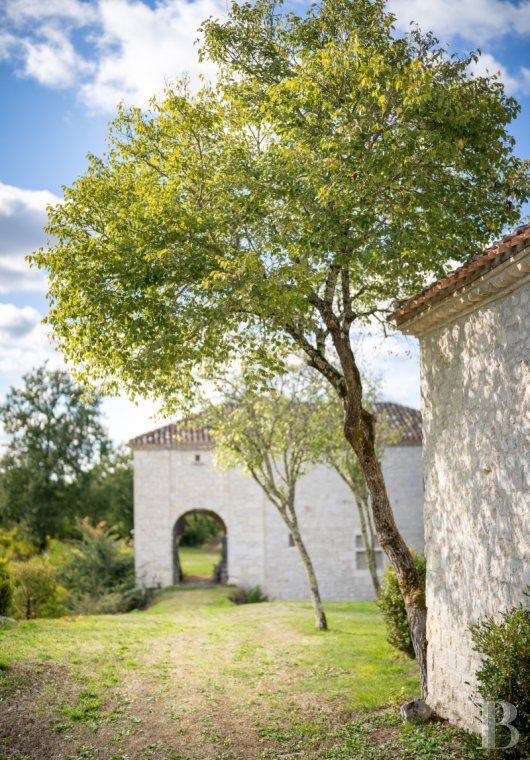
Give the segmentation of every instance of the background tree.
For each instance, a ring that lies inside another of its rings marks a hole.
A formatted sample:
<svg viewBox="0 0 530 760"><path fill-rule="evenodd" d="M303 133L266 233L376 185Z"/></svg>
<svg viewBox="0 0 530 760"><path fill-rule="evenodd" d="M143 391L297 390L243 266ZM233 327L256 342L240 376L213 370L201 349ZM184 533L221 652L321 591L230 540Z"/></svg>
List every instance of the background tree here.
<svg viewBox="0 0 530 760"><path fill-rule="evenodd" d="M217 462L226 468L239 467L250 473L279 513L289 532L303 564L314 609L317 629L327 629L327 621L320 595L315 569L301 534L296 507L296 486L303 474L315 464L314 445L322 421L318 410L304 402L304 379L301 374L292 373L269 385L267 389L257 389L253 376L243 373L232 382L227 404L211 406L206 416L215 441Z"/></svg>
<svg viewBox="0 0 530 760"><path fill-rule="evenodd" d="M185 524L184 531L179 539L179 545L198 546L205 544L206 542L219 540L222 532L221 526L217 520L207 514L197 513L192 513L185 516Z"/></svg>
<svg viewBox="0 0 530 760"><path fill-rule="evenodd" d="M86 490L88 474L102 455L108 452L110 444L100 420L100 399L74 383L67 373L48 369L44 366L24 375L22 388L10 390L0 410L0 419L9 438L6 452L0 462L0 500L2 521L7 524L25 524L43 549L47 536L68 536L74 525L76 516L86 504Z"/></svg>
<svg viewBox="0 0 530 760"><path fill-rule="evenodd" d="M76 510L76 517L88 517L95 524L104 521L113 529L114 533L123 538L130 537L133 527L133 475L132 454L127 448L118 446L106 449L94 466L83 475L84 488L81 501Z"/></svg>
<svg viewBox="0 0 530 760"><path fill-rule="evenodd" d="M363 387L350 334L368 319L384 319L392 300L410 297L430 279L443 275L454 261L461 262L518 219L521 205L528 196L529 165L512 155L514 141L506 129L520 108L495 78L470 76L469 65L478 56L451 57L433 38L414 29L399 37L381 0L324 0L301 17L282 10L269 0L231 5L226 22L206 21L202 54L216 63L219 81L192 94L186 82L179 82L146 112L121 109L112 127L108 155L91 158L87 172L65 191L65 201L50 210L48 230L55 239L32 260L49 271L51 309L48 319L63 350L77 366L80 377L91 377L111 392L122 386L132 395L149 393L163 400L169 411L184 399L192 403L199 375L243 352L257 372L276 369L288 352L298 348L334 388L342 403L344 434L359 460L368 488L379 542L394 567L404 597L425 693L426 689L426 602L414 561L395 524L377 454L374 417L363 405Z"/></svg>

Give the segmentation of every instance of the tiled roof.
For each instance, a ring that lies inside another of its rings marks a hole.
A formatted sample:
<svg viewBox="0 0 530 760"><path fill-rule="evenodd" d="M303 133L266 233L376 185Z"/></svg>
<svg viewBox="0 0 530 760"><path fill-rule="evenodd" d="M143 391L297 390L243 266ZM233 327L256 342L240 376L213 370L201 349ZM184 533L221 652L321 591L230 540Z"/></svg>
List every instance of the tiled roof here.
<svg viewBox="0 0 530 760"><path fill-rule="evenodd" d="M214 444L209 427L197 425L197 418L188 418L181 421L167 425L134 438L128 442L131 449L153 449L202 450L212 448ZM402 432L403 434L399 445L421 445L422 436L421 429L421 413L417 410L399 404L383 402L379 402L374 405L377 415L383 414L391 431Z"/></svg>
<svg viewBox="0 0 530 760"><path fill-rule="evenodd" d="M209 428L203 426L199 426L191 417L183 420L173 423L143 434L130 440L128 446L133 449L148 448L179 449L207 449L213 447L213 440Z"/></svg>
<svg viewBox="0 0 530 760"><path fill-rule="evenodd" d="M401 321L406 320L420 313L434 302L439 302L450 294L473 281L517 255L523 250L530 247L530 223L521 226L501 240L472 258L458 269L427 287L418 294L402 304L389 316L389 320L395 320L399 326Z"/></svg>
<svg viewBox="0 0 530 760"><path fill-rule="evenodd" d="M402 434L398 445L421 445L422 441L422 425L421 412L413 408L394 403L384 402L376 402L374 405L377 416L383 415L386 422L391 431Z"/></svg>

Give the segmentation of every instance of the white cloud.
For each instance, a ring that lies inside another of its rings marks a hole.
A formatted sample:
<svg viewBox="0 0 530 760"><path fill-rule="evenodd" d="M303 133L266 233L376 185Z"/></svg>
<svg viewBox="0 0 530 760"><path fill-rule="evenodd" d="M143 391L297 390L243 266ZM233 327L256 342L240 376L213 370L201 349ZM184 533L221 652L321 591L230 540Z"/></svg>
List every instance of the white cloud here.
<svg viewBox="0 0 530 760"><path fill-rule="evenodd" d="M383 400L402 404L416 408L420 407L419 349L417 340L397 332L393 332L385 337L379 327L375 326L370 330L358 335L355 341L355 350L362 372L369 378L375 381Z"/></svg>
<svg viewBox="0 0 530 760"><path fill-rule="evenodd" d="M525 94L530 94L530 69L526 67L521 67L521 81L520 85L521 91Z"/></svg>
<svg viewBox="0 0 530 760"><path fill-rule="evenodd" d="M226 15L226 4L221 0L160 0L153 7L139 0L101 0L97 3L79 2L75 0L4 0L4 30L0 36L0 58L11 58L17 66L19 75L34 78L43 85L59 88L78 87L79 99L93 111L113 112L121 99L130 105L146 106L152 96L162 91L166 83L185 73L194 81L198 81L199 72L211 77L214 70L212 64L199 64L195 41L198 36L198 26L209 16L221 17ZM80 43L85 51L80 53Z"/></svg>
<svg viewBox="0 0 530 760"><path fill-rule="evenodd" d="M18 340L32 331L36 326L40 324L41 316L37 310L28 306L19 308L12 304L6 304L0 303L0 340L5 341Z"/></svg>
<svg viewBox="0 0 530 760"><path fill-rule="evenodd" d="M36 291L41 292L46 289L46 277L40 270L30 269L28 264L23 258L17 257L0 257L0 295L9 293L27 291Z"/></svg>
<svg viewBox="0 0 530 760"><path fill-rule="evenodd" d="M60 88L73 87L83 75L93 70L94 66L79 55L65 33L52 27L41 29L44 40L40 42L24 39L23 44L25 52L24 61L24 74L35 79L41 84L51 87Z"/></svg>
<svg viewBox="0 0 530 760"><path fill-rule="evenodd" d="M46 238L43 229L47 219L46 210L47 205L57 203L60 199L51 192L28 190L5 184L0 182L0 293L33 290L45 290L45 276L38 271L30 268L24 257L29 253L45 243Z"/></svg>
<svg viewBox="0 0 530 760"><path fill-rule="evenodd" d="M97 20L97 6L92 2L81 2L74 0L7 0L4 4L4 11L7 19L17 25L27 22L33 22L44 19L59 18L64 21L81 26Z"/></svg>
<svg viewBox="0 0 530 760"><path fill-rule="evenodd" d="M476 45L484 44L494 39L511 34L518 36L530 34L530 2L527 0L517 3L500 0L390 0L389 8L397 17L398 25L405 30L411 22L416 22L423 31L432 31L444 40L458 36L462 37Z"/></svg>
<svg viewBox="0 0 530 760"><path fill-rule="evenodd" d="M516 77L511 75L507 70L505 66L498 61L490 53L482 53L479 57L477 61L472 63L470 67L472 73L476 76L491 76L498 75L499 79L504 85L506 93L511 95L519 90L523 89L524 82Z"/></svg>
<svg viewBox="0 0 530 760"><path fill-rule="evenodd" d="M19 74L35 79L44 85L59 88L77 88L79 99L93 111L113 112L121 99L130 105L145 106L153 95L161 92L165 84L183 73L188 73L195 82L200 72L212 77L213 66L199 63L195 42L199 25L206 17L226 17L226 0L157 0L153 5L145 0L100 0L92 2L77 0L10 0L0 0L0 21L4 30L0 34L0 59L10 58L19 66ZM390 0L389 8L396 14L398 25L405 30L413 20L424 30L433 30L444 42L459 36L471 45L483 45L496 38L530 35L530 0L517 3L506 0ZM486 52L483 63L495 64L510 92L530 91L523 72L509 73Z"/></svg>
<svg viewBox="0 0 530 760"><path fill-rule="evenodd" d="M103 34L98 44L99 51L96 73L81 89L81 97L92 108L111 111L122 97L129 103L145 106L153 95L160 92L166 83L185 73L196 79L200 70L207 74L209 69L198 64L198 52L194 44L199 26L204 19L211 15L218 16L225 14L225 5L218 0L197 0L191 3L184 0L170 0L151 8L144 3L127 0L100 0L100 22Z"/></svg>
<svg viewBox="0 0 530 760"><path fill-rule="evenodd" d="M0 304L0 340L1 344L0 359L0 374L17 373L24 373L48 360L54 366L59 366L62 361L58 353L54 351L48 336L48 329L41 322L41 314L31 306L19 307L12 304Z"/></svg>

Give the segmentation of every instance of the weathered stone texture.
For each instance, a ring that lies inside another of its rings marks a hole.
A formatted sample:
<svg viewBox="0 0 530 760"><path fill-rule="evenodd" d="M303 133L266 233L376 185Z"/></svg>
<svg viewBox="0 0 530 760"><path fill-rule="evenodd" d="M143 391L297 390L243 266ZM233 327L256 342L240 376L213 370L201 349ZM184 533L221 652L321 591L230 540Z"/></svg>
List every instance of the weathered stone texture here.
<svg viewBox="0 0 530 760"><path fill-rule="evenodd" d="M308 591L304 571L296 549L289 545L288 531L277 512L251 477L236 470L221 472L215 469L212 450L135 450L135 551L137 580L147 586L170 585L173 579L172 558L172 537L174 524L184 513L197 509L213 511L221 517L227 528L229 582L246 586L259 585L271 598L307 599ZM297 508L302 536L314 563L323 596L327 599L373 599L374 595L368 570L357 568L356 534L360 534L357 512L351 493L333 470L321 465L300 479L297 495ZM403 446L386 449L383 465L397 521L407 541L419 551L423 550L423 499L421 446Z"/></svg>
<svg viewBox="0 0 530 760"><path fill-rule="evenodd" d="M486 615L498 614L523 600L523 590L530 584L529 465L529 382L527 359L530 354L528 327L530 290L527 285L480 306L450 324L438 328L421 338L427 568L429 703L439 714L469 728L477 729L476 688L474 676L480 661L473 651L468 625Z"/></svg>

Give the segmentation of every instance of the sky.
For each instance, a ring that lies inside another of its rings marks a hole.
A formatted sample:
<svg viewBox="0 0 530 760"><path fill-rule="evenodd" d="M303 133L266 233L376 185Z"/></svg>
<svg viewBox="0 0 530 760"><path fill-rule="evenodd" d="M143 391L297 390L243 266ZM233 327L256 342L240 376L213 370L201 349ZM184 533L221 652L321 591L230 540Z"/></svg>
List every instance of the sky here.
<svg viewBox="0 0 530 760"><path fill-rule="evenodd" d="M225 17L227 5L225 0L0 0L0 89L2 112L0 123L0 402L11 386L19 386L23 375L46 360L50 367L64 366L41 321L47 310L45 275L29 268L23 257L45 243L46 206L61 199L63 186L68 186L87 168L86 154L104 151L107 126L121 100L130 105L143 106L170 81L186 71L194 81L200 72L195 43L198 25L208 16ZM406 30L413 21L424 31L433 31L443 44L458 52L481 49L476 72L499 72L508 93L517 98L523 108L511 130L517 141L517 155L530 156L530 0L515 2L496 0L390 0L388 8L396 15L397 29ZM393 337L385 339L374 336L363 342L363 365L380 379L384 399L420 407L418 349L414 339ZM104 411L110 436L122 442L163 422L152 417L157 408L147 399L136 405L121 397L104 401ZM304 4L296 0L301 13ZM207 75L212 71L203 67L202 72Z"/></svg>

